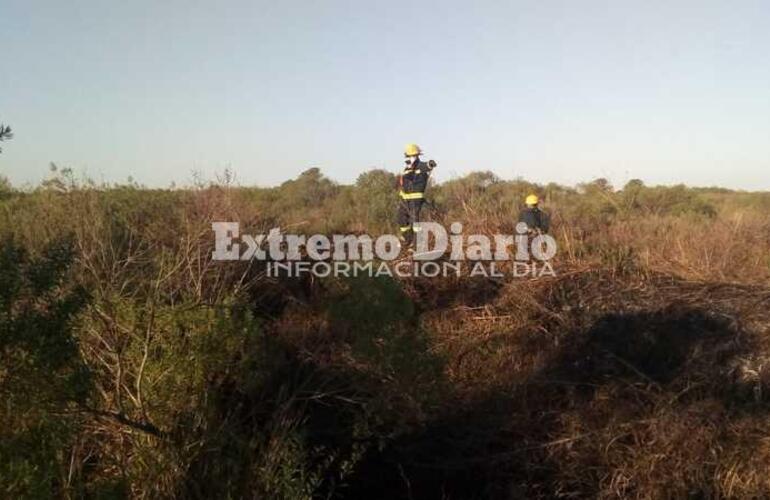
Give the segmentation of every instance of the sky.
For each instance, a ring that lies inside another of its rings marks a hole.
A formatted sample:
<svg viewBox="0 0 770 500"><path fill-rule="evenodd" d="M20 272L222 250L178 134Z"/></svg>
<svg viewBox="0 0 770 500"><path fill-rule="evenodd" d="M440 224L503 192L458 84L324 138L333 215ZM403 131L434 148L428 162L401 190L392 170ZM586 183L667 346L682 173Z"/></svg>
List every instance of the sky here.
<svg viewBox="0 0 770 500"><path fill-rule="evenodd" d="M635 177L649 184L715 185L746 190L770 190L770 4L767 0L445 1L227 1L134 0L130 2L0 0L0 122L12 126L16 137L1 145L0 172L16 185L34 184L47 177L51 161L102 182L121 182L130 177L145 185L162 187L190 183L194 172L209 178L229 167L242 185L276 185L313 166L339 182L350 183L371 167L400 171L404 144L416 141L438 163L437 180L447 180L475 170L491 170L502 178L574 184L605 176L618 187Z"/></svg>

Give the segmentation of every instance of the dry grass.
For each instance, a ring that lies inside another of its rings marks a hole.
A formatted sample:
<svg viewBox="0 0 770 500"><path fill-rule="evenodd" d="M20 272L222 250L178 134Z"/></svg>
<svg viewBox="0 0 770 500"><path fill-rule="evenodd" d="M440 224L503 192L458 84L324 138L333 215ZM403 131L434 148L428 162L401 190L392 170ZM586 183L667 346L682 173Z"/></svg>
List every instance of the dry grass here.
<svg viewBox="0 0 770 500"><path fill-rule="evenodd" d="M329 279L267 279L259 266L212 263L212 220L240 220L247 232L257 233L278 224L303 228L305 205L282 214L267 213L248 191L216 186L154 198L140 192L115 195L93 190L41 194L37 203L24 198L6 210L7 229L33 251L40 240L72 232L77 252L75 279L94 295L78 333L82 356L94 372L93 411L85 414L75 444L63 452L84 491L112 481L131 497L237 496L380 498L755 498L770 497L770 215L729 204L716 215L615 212L606 217L601 207L572 207L576 194L549 201L560 251L555 261L556 277L533 279L446 278L364 282ZM463 185L446 188L447 209L430 214L435 221L463 221L466 234L509 232L515 203ZM359 231L363 224L335 205L312 212L312 225L331 225L329 213ZM235 321L244 310L254 322Z"/></svg>
<svg viewBox="0 0 770 500"><path fill-rule="evenodd" d="M493 286L463 283L464 293L443 307L428 306L421 322L433 335L434 349L448 360L446 374L455 392L452 400L430 428L402 443L390 457L419 478L428 470L454 471L438 480L465 494L498 497L658 498L663 497L757 497L770 493L767 425L770 421L770 286L695 282L660 274L641 273L621 276L600 268L564 270L558 278L506 283ZM438 451L431 442L437 435L455 436ZM424 445L430 454L414 460L408 454ZM482 301L472 290L478 286L486 287ZM436 486L428 481L426 492Z"/></svg>

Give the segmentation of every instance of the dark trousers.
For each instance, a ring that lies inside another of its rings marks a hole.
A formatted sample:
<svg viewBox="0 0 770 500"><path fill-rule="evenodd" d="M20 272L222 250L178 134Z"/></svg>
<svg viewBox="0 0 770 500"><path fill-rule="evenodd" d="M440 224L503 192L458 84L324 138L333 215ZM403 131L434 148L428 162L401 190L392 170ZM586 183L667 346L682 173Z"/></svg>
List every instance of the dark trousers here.
<svg viewBox="0 0 770 500"><path fill-rule="evenodd" d="M398 213L397 217L400 233L404 240L409 244L413 243L415 229L414 225L419 221L419 215L425 199L417 199L415 200L401 200L399 204Z"/></svg>

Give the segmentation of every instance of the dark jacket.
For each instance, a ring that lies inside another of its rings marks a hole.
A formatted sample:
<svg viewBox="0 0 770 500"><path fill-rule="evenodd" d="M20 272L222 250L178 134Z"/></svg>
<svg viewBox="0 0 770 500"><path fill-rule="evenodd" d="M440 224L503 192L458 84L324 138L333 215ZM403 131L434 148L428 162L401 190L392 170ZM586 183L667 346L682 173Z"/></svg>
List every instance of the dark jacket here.
<svg viewBox="0 0 770 500"><path fill-rule="evenodd" d="M418 161L410 167L405 168L399 178L399 188L402 193L424 193L427 187L429 177L432 167L426 162Z"/></svg>
<svg viewBox="0 0 770 500"><path fill-rule="evenodd" d="M549 232L550 220L548 214L535 207L527 207L520 212L519 218L519 222L524 222L528 227L530 231L539 230L544 233Z"/></svg>

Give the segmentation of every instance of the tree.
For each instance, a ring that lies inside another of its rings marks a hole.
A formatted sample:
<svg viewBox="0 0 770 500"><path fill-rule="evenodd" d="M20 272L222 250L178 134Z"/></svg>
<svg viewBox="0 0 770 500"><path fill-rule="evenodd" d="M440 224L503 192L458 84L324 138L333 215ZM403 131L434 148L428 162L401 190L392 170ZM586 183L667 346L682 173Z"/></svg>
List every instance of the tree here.
<svg viewBox="0 0 770 500"><path fill-rule="evenodd" d="M355 209L365 227L372 231L387 231L393 219L398 200L396 186L396 176L390 172L380 169L373 169L359 175L356 182L354 194L355 204Z"/></svg>
<svg viewBox="0 0 770 500"><path fill-rule="evenodd" d="M303 172L295 179L284 182L279 188L281 194L281 198L287 205L286 209L293 208L303 208L320 207L327 199L332 198L338 194L339 190L336 184L322 174L319 168L313 167Z"/></svg>
<svg viewBox="0 0 770 500"><path fill-rule="evenodd" d="M5 498L60 496L54 494L58 485L62 485L61 472L68 464L78 424L77 410L86 404L90 390L90 372L81 356L74 329L78 314L87 303L88 295L84 289L72 285L69 276L70 268L75 258L73 246L67 239L51 242L39 255L34 256L10 237L0 239L0 376L0 419L3 423L0 433L0 496Z"/></svg>
<svg viewBox="0 0 770 500"><path fill-rule="evenodd" d="M636 210L640 208L640 199L645 189L643 181L636 179L630 179L623 188L621 194L621 199L623 206L626 210Z"/></svg>
<svg viewBox="0 0 770 500"><path fill-rule="evenodd" d="M13 188L9 180L4 176L0 175L0 200L1 200L9 196L13 192Z"/></svg>
<svg viewBox="0 0 770 500"><path fill-rule="evenodd" d="M11 127L6 125L0 124L0 142L1 142L12 139L13 135ZM2 148L0 148L0 152L2 152Z"/></svg>
<svg viewBox="0 0 770 500"><path fill-rule="evenodd" d="M0 199L6 198L12 191L12 187L9 180L5 177L0 175ZM13 138L13 134L10 126L0 124L0 142ZM0 148L0 153L2 152L2 148Z"/></svg>

